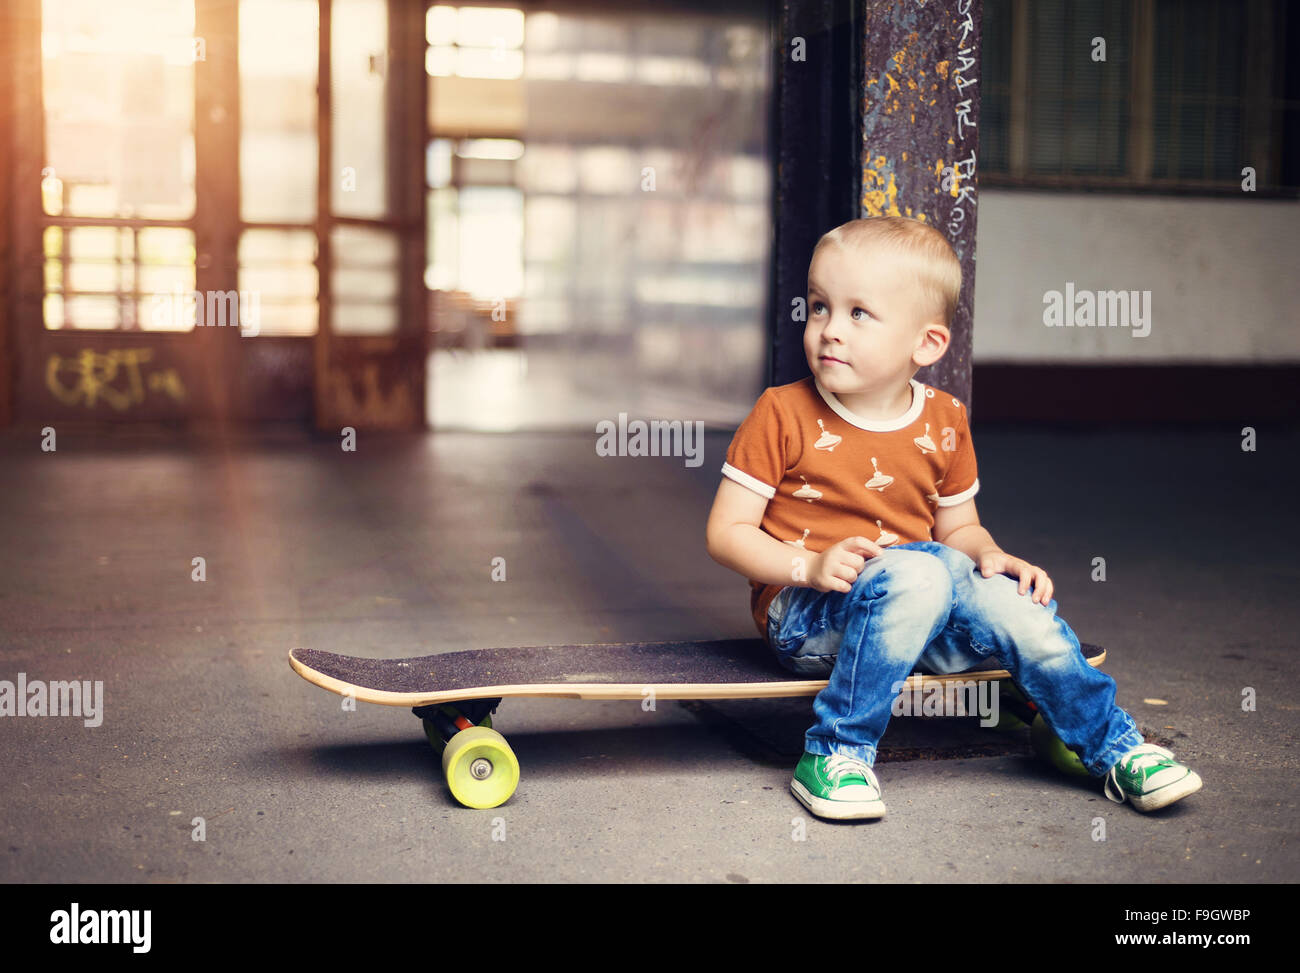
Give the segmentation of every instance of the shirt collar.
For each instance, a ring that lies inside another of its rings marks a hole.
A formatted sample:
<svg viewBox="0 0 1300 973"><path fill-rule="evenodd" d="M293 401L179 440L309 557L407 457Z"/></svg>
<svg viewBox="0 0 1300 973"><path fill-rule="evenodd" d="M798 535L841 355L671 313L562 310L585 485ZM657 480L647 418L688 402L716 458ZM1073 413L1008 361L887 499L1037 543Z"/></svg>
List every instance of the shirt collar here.
<svg viewBox="0 0 1300 973"><path fill-rule="evenodd" d="M818 392L831 410L842 419L854 426L868 431L885 432L902 429L913 423L921 414L925 400L924 386L914 378L909 381L912 391L912 403L904 414L896 418L887 420L873 420L859 416L847 409L835 394L824 388L814 376L814 382Z"/></svg>

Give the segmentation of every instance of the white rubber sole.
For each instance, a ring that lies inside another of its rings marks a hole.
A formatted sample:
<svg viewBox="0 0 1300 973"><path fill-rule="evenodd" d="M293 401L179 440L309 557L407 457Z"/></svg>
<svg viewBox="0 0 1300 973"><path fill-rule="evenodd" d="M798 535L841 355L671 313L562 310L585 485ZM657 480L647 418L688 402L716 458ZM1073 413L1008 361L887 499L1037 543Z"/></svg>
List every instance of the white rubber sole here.
<svg viewBox="0 0 1300 973"><path fill-rule="evenodd" d="M1137 810L1144 812L1161 809L1199 790L1202 785L1202 780L1196 772L1190 771L1186 776L1146 795L1132 796L1128 799Z"/></svg>
<svg viewBox="0 0 1300 973"><path fill-rule="evenodd" d="M798 800L806 806L810 812L819 817L837 820L858 820L883 818L887 812L883 800L867 801L835 801L816 797L795 778L791 784L791 790Z"/></svg>

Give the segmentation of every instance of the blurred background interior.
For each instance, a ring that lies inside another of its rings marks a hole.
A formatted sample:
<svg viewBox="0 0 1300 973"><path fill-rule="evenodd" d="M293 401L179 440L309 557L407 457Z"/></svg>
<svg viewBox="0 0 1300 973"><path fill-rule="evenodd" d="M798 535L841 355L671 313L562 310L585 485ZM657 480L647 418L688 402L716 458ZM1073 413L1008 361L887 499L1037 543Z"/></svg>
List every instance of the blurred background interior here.
<svg viewBox="0 0 1300 973"><path fill-rule="evenodd" d="M773 128L773 31L784 4L767 2L446 4L385 0L11 0L3 43L3 299L0 316L0 420L295 420L318 428L581 429L621 411L735 426L775 374L770 350L783 300L773 295L774 179L781 135ZM1300 15L1283 0L984 0L982 7L979 234L973 358L979 418L1043 418L1022 395L999 398L999 388L1030 382L1036 399L1103 375L1116 390L1115 416L1165 418L1213 373L1226 382L1225 396L1275 401L1300 359L1294 244L1300 171L1300 85L1286 56L1300 38ZM1044 329L1041 295L1070 281L1080 288L1132 287L1153 292L1155 326L1144 340L1110 329ZM236 333L194 326L205 312L243 321ZM240 310L225 297L194 307L190 292L240 295ZM1089 57L1093 36L1108 39L1106 62ZM1254 169L1255 191L1241 191L1245 165Z"/></svg>

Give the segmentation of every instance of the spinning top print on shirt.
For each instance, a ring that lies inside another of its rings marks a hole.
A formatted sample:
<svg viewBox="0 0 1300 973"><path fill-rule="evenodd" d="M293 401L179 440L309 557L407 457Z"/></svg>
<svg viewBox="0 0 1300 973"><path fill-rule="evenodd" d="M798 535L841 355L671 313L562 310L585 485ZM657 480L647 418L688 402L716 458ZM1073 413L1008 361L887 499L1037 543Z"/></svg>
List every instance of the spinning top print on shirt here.
<svg viewBox="0 0 1300 973"><path fill-rule="evenodd" d="M783 542L800 548L806 548L805 543L804 543L810 532L810 529L806 528L803 531L803 535L797 540L787 540Z"/></svg>
<svg viewBox="0 0 1300 973"><path fill-rule="evenodd" d="M871 457L874 474L871 479L863 485L868 489L873 489L883 492L886 486L894 482L894 477L887 475L881 473L878 466L877 457Z"/></svg>
<svg viewBox="0 0 1300 973"><path fill-rule="evenodd" d="M822 497L823 493L811 487L806 478L801 475L799 478L804 482L804 486L794 492L793 496L803 499L810 503L814 500Z"/></svg>
<svg viewBox="0 0 1300 973"><path fill-rule="evenodd" d="M899 540L898 536L884 529L880 519L875 521L880 531L880 535L874 540L877 544L883 547L893 543Z"/></svg>
<svg viewBox="0 0 1300 973"><path fill-rule="evenodd" d="M937 448L929 435L930 426L928 422L925 425L925 431L924 435L914 438L913 442L920 448L923 453L928 453L935 452Z"/></svg>
<svg viewBox="0 0 1300 973"><path fill-rule="evenodd" d="M822 434L814 445L815 449L824 449L828 451L833 451L834 447L842 441L842 437L838 435L832 434L826 431L823 420L817 419L817 425L822 429Z"/></svg>

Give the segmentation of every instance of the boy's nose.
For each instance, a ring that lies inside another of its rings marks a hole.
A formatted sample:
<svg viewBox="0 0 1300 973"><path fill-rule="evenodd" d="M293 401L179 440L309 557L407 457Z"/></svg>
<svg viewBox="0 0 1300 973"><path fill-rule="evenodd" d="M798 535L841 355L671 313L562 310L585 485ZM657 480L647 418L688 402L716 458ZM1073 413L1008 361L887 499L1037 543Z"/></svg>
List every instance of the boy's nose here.
<svg viewBox="0 0 1300 973"><path fill-rule="evenodd" d="M830 343L841 343L841 337L840 333L841 329L840 322L836 319L832 318L827 324L823 330L822 337L825 342Z"/></svg>

